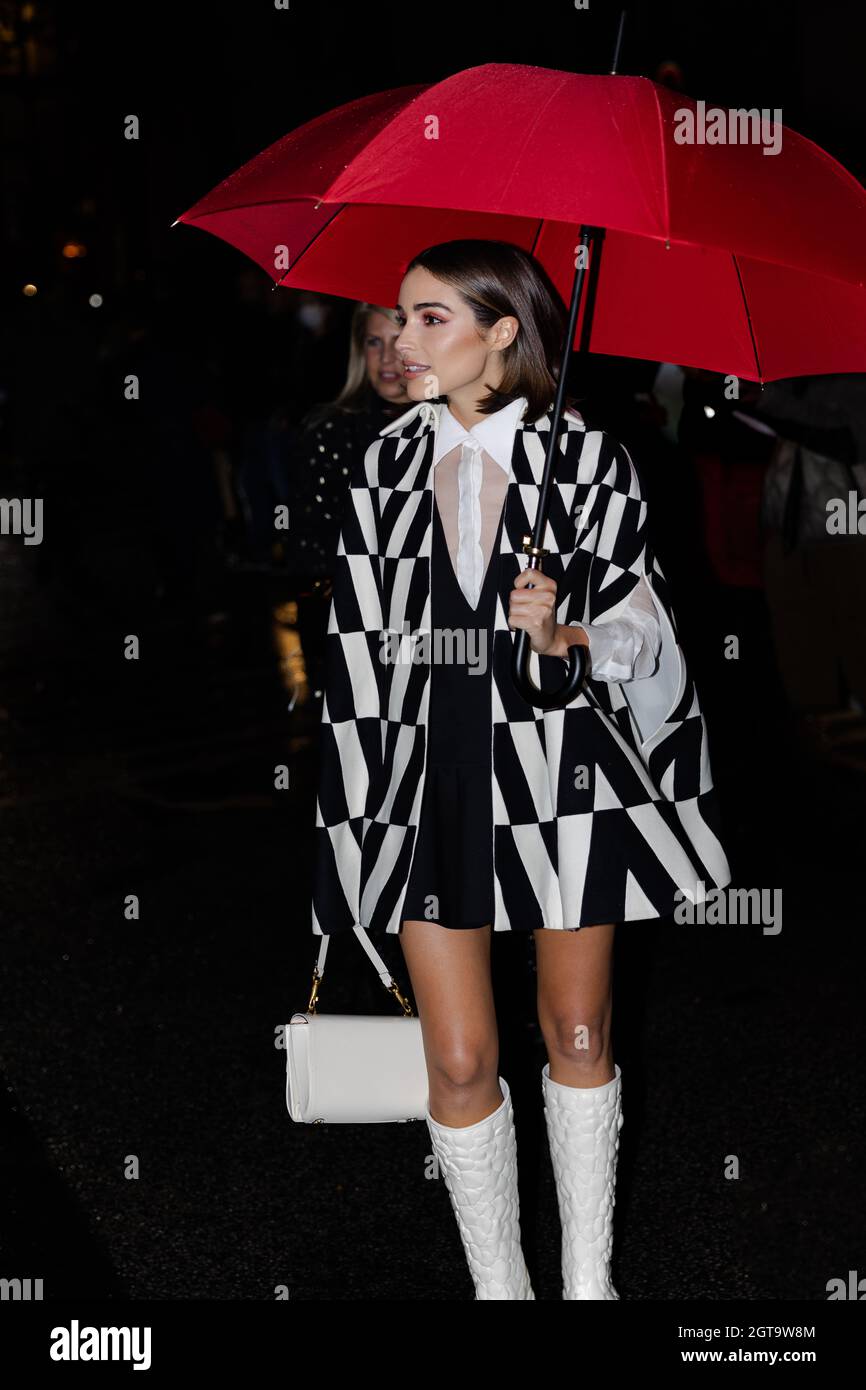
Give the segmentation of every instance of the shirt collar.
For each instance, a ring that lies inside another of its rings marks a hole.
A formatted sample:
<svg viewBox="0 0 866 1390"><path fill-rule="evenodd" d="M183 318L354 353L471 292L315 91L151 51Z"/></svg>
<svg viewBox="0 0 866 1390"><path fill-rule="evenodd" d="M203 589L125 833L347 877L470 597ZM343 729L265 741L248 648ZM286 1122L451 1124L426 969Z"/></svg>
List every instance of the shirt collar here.
<svg viewBox="0 0 866 1390"><path fill-rule="evenodd" d="M510 472L514 443L514 438L518 423L529 403L526 397L518 397L497 411L485 417L468 431L459 422L444 402L440 410L433 462L434 466L450 451L468 439L475 439L484 450L506 473Z"/></svg>

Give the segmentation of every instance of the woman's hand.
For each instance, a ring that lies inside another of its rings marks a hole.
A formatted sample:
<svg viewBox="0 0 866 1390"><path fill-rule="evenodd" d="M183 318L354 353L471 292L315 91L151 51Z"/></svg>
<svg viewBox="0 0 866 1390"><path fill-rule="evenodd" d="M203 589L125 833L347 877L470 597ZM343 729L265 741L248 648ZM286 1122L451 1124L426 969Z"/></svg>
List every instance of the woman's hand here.
<svg viewBox="0 0 866 1390"><path fill-rule="evenodd" d="M554 580L537 569L528 568L521 571L516 578L510 595L508 621L510 627L528 631L531 649L541 655L558 654L549 650L556 640L558 626L555 616L557 586Z"/></svg>
<svg viewBox="0 0 866 1390"><path fill-rule="evenodd" d="M586 633L577 626L557 623L555 616L557 586L555 581L538 569L526 568L516 578L510 595L508 620L509 626L529 632L531 649L540 655L558 656L566 660L568 647L576 643L588 646L589 640Z"/></svg>

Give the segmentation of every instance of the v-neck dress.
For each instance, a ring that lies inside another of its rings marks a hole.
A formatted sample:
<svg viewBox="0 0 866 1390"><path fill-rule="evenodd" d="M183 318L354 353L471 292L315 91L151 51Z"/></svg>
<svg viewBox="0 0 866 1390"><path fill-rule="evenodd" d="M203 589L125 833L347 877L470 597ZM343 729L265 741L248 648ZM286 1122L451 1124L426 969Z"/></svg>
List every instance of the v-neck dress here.
<svg viewBox="0 0 866 1390"><path fill-rule="evenodd" d="M436 661L436 640L431 654L427 768L414 855L401 920L429 920L454 929L480 927L493 922L492 695L492 652L497 593L497 564L504 513L504 505L476 609L472 608L458 584L437 503L434 496L431 565L431 625L435 639L436 629L473 634L473 643L454 644L461 661Z"/></svg>

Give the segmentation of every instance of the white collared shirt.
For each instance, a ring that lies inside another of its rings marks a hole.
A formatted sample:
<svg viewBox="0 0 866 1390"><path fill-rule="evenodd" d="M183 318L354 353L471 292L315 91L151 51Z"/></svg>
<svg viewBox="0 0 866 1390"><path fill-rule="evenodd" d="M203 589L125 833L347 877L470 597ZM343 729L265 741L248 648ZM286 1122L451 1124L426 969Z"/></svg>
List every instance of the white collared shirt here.
<svg viewBox="0 0 866 1390"><path fill-rule="evenodd" d="M527 401L520 397L466 431L445 404L441 410L434 454L434 491L460 586L472 608L477 607L508 483L515 432Z"/></svg>
<svg viewBox="0 0 866 1390"><path fill-rule="evenodd" d="M471 607L477 607L508 485L515 432L528 403L522 396L466 430L444 404L440 412L433 460L435 495L458 583ZM652 593L642 575L619 618L601 624L579 624L588 635L592 678L621 682L654 674L662 636Z"/></svg>

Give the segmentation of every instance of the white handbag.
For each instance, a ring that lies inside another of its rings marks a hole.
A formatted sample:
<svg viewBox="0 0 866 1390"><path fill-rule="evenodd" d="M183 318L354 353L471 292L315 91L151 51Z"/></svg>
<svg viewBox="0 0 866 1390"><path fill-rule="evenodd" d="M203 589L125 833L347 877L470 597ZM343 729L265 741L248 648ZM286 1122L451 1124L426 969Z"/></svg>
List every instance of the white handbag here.
<svg viewBox="0 0 866 1390"><path fill-rule="evenodd" d="M317 1014L317 997L330 936L324 934L313 973L312 989L306 1012L294 1014L285 1028L286 1068L286 1104L292 1120L310 1123L392 1123L425 1118L429 1098L427 1070L420 1023L363 928L353 928L386 988L401 1005L401 1015Z"/></svg>

